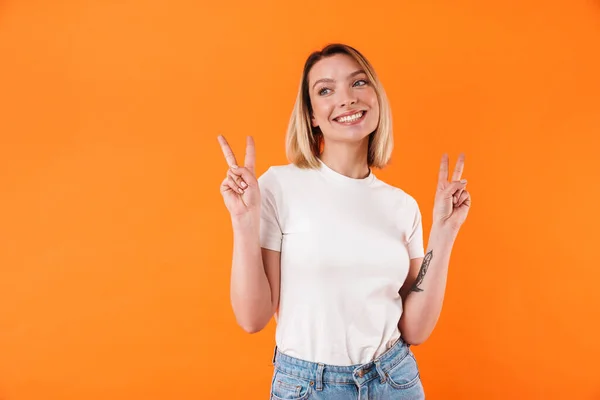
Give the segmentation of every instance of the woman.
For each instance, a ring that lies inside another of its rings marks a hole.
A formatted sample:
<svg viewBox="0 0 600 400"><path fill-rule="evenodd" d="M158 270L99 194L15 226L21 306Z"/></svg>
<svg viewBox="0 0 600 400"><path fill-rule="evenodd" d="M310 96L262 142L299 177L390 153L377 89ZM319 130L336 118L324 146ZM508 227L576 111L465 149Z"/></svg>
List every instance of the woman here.
<svg viewBox="0 0 600 400"><path fill-rule="evenodd" d="M383 182L374 175L372 168L383 168L389 162L393 145L391 114L385 92L371 64L354 48L341 44L333 44L308 56L287 133L286 150L291 164L271 167L257 180L254 173L255 150L252 138L248 137L244 167L239 166L225 138L218 136L229 167L220 189L232 219L234 242L231 288L231 303L239 325L249 333L258 332L275 316L277 324L271 399L422 399L424 394L416 361L409 346L423 343L433 330L441 311L451 250L471 203L465 180L461 180L465 157L460 154L452 178L448 183L448 156L442 156L433 214L433 221L426 253L423 244L421 215L417 202L407 193Z"/></svg>

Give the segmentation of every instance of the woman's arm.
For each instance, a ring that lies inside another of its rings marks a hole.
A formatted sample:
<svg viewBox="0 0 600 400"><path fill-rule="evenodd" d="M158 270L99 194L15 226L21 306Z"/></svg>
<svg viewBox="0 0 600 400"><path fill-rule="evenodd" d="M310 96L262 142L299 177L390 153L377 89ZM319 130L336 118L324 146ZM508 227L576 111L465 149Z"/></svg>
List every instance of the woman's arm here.
<svg viewBox="0 0 600 400"><path fill-rule="evenodd" d="M445 292L450 256L456 235L435 225L431 229L427 250L423 258L412 259L408 276L400 292L403 300L403 313L399 323L399 328L405 341L413 345L418 345L424 342L431 334L440 316Z"/></svg>
<svg viewBox="0 0 600 400"><path fill-rule="evenodd" d="M416 345L423 343L430 335L434 328L441 312L445 291L449 264L451 252L458 233L468 214L471 206L471 195L466 189L467 180L461 179L464 166L465 155L461 153L457 161L452 177L452 181L448 183L448 155L444 154L441 161L438 182L434 204L433 223L429 238L428 245L423 259L415 259L411 264L408 277L400 292L404 303L404 310L398 325L403 337L408 343Z"/></svg>
<svg viewBox="0 0 600 400"><path fill-rule="evenodd" d="M260 187L255 175L255 148L253 138L248 136L244 167L239 167L233 151L224 136L219 136L218 139L229 168L220 188L226 206L231 215L234 242L230 293L232 307L238 324L247 332L254 333L263 329L271 318L279 302L279 272L280 256L278 252L261 248L261 223L262 199Z"/></svg>
<svg viewBox="0 0 600 400"><path fill-rule="evenodd" d="M280 252L260 248L260 241L259 232L260 216L247 215L243 218L232 219L234 238L230 296L233 310L238 324L248 333L255 333L260 331L267 325L277 308L279 301L280 274L279 270L280 262Z"/></svg>

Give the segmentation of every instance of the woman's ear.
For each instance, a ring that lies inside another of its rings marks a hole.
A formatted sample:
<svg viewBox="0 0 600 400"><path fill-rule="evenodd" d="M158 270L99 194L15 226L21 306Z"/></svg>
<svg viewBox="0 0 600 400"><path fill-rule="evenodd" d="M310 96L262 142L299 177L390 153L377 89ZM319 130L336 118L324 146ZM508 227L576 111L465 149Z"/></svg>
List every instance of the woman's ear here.
<svg viewBox="0 0 600 400"><path fill-rule="evenodd" d="M318 125L315 118L313 114L311 114L311 122L312 126L316 128L317 126L318 128Z"/></svg>

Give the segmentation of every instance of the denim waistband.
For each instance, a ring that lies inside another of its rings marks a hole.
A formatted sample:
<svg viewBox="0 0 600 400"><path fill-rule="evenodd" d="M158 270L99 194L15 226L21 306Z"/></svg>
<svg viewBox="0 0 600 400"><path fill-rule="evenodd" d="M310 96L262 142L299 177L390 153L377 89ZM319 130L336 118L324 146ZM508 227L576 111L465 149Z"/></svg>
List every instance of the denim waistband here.
<svg viewBox="0 0 600 400"><path fill-rule="evenodd" d="M273 365L282 372L300 378L310 380L315 382L319 391L322 386L323 382L343 384L346 383L354 383L360 385L373 379L379 377L382 383L386 381L387 372L393 368L405 358L411 351L408 344L400 337L394 345L378 357L371 361L364 364L357 364L349 366L339 366L307 361L303 360L281 353L275 345L273 357Z"/></svg>

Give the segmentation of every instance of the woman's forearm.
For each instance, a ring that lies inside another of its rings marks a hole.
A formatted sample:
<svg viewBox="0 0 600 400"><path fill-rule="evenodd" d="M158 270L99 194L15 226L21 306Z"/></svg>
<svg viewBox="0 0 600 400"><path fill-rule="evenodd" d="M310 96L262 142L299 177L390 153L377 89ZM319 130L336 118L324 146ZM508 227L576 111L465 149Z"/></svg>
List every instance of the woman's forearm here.
<svg viewBox="0 0 600 400"><path fill-rule="evenodd" d="M430 335L436 324L441 312L446 286L449 262L452 249L457 234L447 232L434 225L431 230L427 248L419 273L404 302L404 308L402 316L399 322L399 328L404 339L409 343L416 345L423 343Z"/></svg>
<svg viewBox="0 0 600 400"><path fill-rule="evenodd" d="M265 271L261 254L260 237L260 215L247 214L242 217L232 218L233 232L233 253L230 294L232 307L238 323L244 330L250 333L255 333L264 328L272 316L272 310L271 289Z"/></svg>

